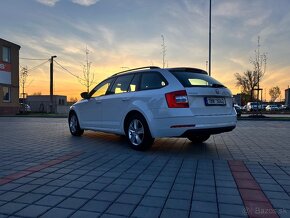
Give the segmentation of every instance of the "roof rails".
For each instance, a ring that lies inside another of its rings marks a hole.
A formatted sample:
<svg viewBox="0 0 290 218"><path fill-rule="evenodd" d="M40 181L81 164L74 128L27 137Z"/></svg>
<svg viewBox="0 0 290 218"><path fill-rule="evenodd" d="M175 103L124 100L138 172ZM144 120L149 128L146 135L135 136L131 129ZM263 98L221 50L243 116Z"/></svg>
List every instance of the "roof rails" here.
<svg viewBox="0 0 290 218"><path fill-rule="evenodd" d="M118 75L123 73L137 70L144 69L160 69L160 67L154 66L144 66L146 67L141 67L127 70L123 71L117 73L112 75L113 76Z"/></svg>

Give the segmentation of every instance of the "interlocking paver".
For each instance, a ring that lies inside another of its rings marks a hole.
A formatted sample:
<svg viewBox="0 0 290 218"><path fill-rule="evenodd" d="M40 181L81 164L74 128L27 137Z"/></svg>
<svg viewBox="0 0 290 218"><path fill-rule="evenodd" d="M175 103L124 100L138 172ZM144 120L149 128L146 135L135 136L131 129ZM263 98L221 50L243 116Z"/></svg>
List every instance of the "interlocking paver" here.
<svg viewBox="0 0 290 218"><path fill-rule="evenodd" d="M33 190L32 192L34 193L47 194L51 193L60 187L53 186L49 186L45 185L46 186L42 186L38 188Z"/></svg>
<svg viewBox="0 0 290 218"><path fill-rule="evenodd" d="M12 214L18 211L27 206L27 204L19 203L9 202L7 203L2 206L0 206L0 213L7 214L7 215Z"/></svg>
<svg viewBox="0 0 290 218"><path fill-rule="evenodd" d="M253 188L242 194L243 198L248 198L259 188L269 200L276 210L281 209L280 217L287 217L290 213L288 208L290 195L290 148L286 145L290 140L289 134L290 122L283 123L263 121L239 121L236 129L232 132L212 136L205 144L193 146L187 139L157 139L151 150L147 152L137 152L128 148L124 141L120 141L117 136L102 133L86 132L83 137L78 138L70 136L65 119L15 118L1 118L0 161L0 208L6 206L10 216L32 216L28 213L35 210L35 216L40 216L46 213L51 216L96 217L145 216L143 215L174 217L245 217L244 203L239 192L238 188ZM45 168L41 167L41 163L50 163L76 151L83 153L78 156ZM252 176L259 186L251 186L247 181L237 185L235 178L249 179ZM246 168L236 165L231 170L227 160L237 160L241 163L245 163ZM26 176L21 172L27 169L36 170ZM14 179L3 185L6 176L10 176ZM25 205L17 211L16 205ZM21 128L22 124L28 125L30 128ZM238 175L230 171L232 170L239 171ZM259 200L257 193L254 200ZM246 176L245 169L250 171Z"/></svg>
<svg viewBox="0 0 290 218"><path fill-rule="evenodd" d="M68 196L69 196L76 192L78 189L74 188L73 188L62 187L58 189L52 193L53 195Z"/></svg>
<svg viewBox="0 0 290 218"><path fill-rule="evenodd" d="M81 210L82 210L92 211L101 213L103 212L109 207L110 203L111 202L103 201L95 200L92 200L88 201L82 208L81 206Z"/></svg>
<svg viewBox="0 0 290 218"><path fill-rule="evenodd" d="M212 213L216 213L218 212L217 208L217 204L213 202L199 201L192 201L191 211L203 212Z"/></svg>
<svg viewBox="0 0 290 218"><path fill-rule="evenodd" d="M64 200L66 198L62 196L50 195L46 195L45 197L34 203L38 205L50 206L54 206L58 204Z"/></svg>
<svg viewBox="0 0 290 218"><path fill-rule="evenodd" d="M205 213L193 211L190 213L190 218L195 218L199 217L206 218L217 218L219 217L217 213Z"/></svg>
<svg viewBox="0 0 290 218"><path fill-rule="evenodd" d="M57 217L60 218L65 218L70 216L70 215L74 213L74 210L67 209L61 208L53 208L51 209L44 214L40 216L42 217L45 218Z"/></svg>
<svg viewBox="0 0 290 218"><path fill-rule="evenodd" d="M242 205L228 204L220 203L219 206L219 212L224 215L239 216L245 216L246 212L246 210L244 206Z"/></svg>
<svg viewBox="0 0 290 218"><path fill-rule="evenodd" d="M10 201L15 199L19 197L20 196L24 195L24 193L20 192L7 192L5 193L0 195L0 200L5 201Z"/></svg>
<svg viewBox="0 0 290 218"><path fill-rule="evenodd" d="M16 199L14 199L15 202L24 203L30 204L33 203L43 197L45 196L43 194L27 193Z"/></svg>
<svg viewBox="0 0 290 218"><path fill-rule="evenodd" d="M222 194L218 194L217 196L219 204L220 203L235 204L243 205L243 202L240 196L238 195L230 195Z"/></svg>
<svg viewBox="0 0 290 218"><path fill-rule="evenodd" d="M161 197L145 196L140 203L142 205L150 207L158 207L162 208L166 200L166 198Z"/></svg>
<svg viewBox="0 0 290 218"><path fill-rule="evenodd" d="M82 206L88 201L84 199L74 198L67 198L59 204L56 206L58 207L71 209L75 209L75 210L80 208Z"/></svg>
<svg viewBox="0 0 290 218"><path fill-rule="evenodd" d="M275 199L286 200L290 200L290 197L287 193L283 192L276 192L270 191L266 191L264 192L269 199Z"/></svg>
<svg viewBox="0 0 290 218"><path fill-rule="evenodd" d="M132 217L144 217L144 218L146 217L155 218L159 217L160 214L162 209L161 208L151 207L142 206L138 206L134 211L132 215Z"/></svg>
<svg viewBox="0 0 290 218"><path fill-rule="evenodd" d="M134 209L135 207L135 205L125 204L117 203L115 203L111 205L106 212L112 214L125 216L129 216Z"/></svg>
<svg viewBox="0 0 290 218"><path fill-rule="evenodd" d="M221 187L217 187L217 192L218 194L227 195L239 195L239 192L237 188L231 188Z"/></svg>
<svg viewBox="0 0 290 218"><path fill-rule="evenodd" d="M170 192L169 196L170 198L181 199L185 199L190 200L192 196L192 193L187 191L178 191L174 190Z"/></svg>
<svg viewBox="0 0 290 218"><path fill-rule="evenodd" d="M125 191L125 193L136 194L138 194L143 195L147 190L147 188L143 187L133 186L128 187Z"/></svg>
<svg viewBox="0 0 290 218"><path fill-rule="evenodd" d="M78 198L90 199L94 197L99 192L95 190L80 189L80 190L73 194L72 196Z"/></svg>
<svg viewBox="0 0 290 218"><path fill-rule="evenodd" d="M30 205L16 213L16 215L24 217L38 217L50 209L50 207L35 205Z"/></svg>
<svg viewBox="0 0 290 218"><path fill-rule="evenodd" d="M77 210L79 211L77 211L69 217L74 218L85 218L83 217L88 218L95 218L99 217L100 213L85 211Z"/></svg>
<svg viewBox="0 0 290 218"><path fill-rule="evenodd" d="M182 218L187 218L189 213L189 211L187 210L183 210L171 209L165 208L162 212L160 217L163 218L177 218L175 217Z"/></svg>
<svg viewBox="0 0 290 218"><path fill-rule="evenodd" d="M140 201L142 197L142 195L138 195L128 194L125 193L121 195L116 201L116 202L121 203L134 204L138 204L139 200Z"/></svg>
<svg viewBox="0 0 290 218"><path fill-rule="evenodd" d="M218 201L216 199L216 194L211 193L195 192L194 193L192 199L198 201L205 201L214 202Z"/></svg>
<svg viewBox="0 0 290 218"><path fill-rule="evenodd" d="M181 199L175 199L169 198L169 200L168 198L164 207L167 208L179 210L189 210L190 208L190 201Z"/></svg>

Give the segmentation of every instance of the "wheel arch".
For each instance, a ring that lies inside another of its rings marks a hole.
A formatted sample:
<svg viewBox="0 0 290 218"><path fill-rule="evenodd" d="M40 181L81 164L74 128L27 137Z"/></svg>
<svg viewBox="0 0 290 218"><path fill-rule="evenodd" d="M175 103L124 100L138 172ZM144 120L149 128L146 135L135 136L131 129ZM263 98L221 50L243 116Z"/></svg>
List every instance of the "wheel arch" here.
<svg viewBox="0 0 290 218"><path fill-rule="evenodd" d="M82 129L82 123L80 121L79 115L75 109L73 108L71 108L68 115L68 122L69 120L71 115L74 114L76 115L80 126Z"/></svg>
<svg viewBox="0 0 290 218"><path fill-rule="evenodd" d="M124 119L123 124L123 130L126 136L126 126L128 121L130 117L136 114L138 114L142 116L145 120L149 129L150 133L152 133L149 122L148 123L148 118L141 112L139 110L133 109L135 110L130 110L132 111L128 112Z"/></svg>

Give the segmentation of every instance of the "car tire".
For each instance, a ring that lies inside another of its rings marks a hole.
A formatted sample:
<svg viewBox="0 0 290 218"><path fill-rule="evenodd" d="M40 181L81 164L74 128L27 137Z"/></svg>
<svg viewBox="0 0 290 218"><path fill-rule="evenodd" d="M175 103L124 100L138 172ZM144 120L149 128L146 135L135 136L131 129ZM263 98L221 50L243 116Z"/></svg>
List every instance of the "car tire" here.
<svg viewBox="0 0 290 218"><path fill-rule="evenodd" d="M71 112L73 113L70 113L69 118L68 125L69 123L69 129L72 135L75 136L81 136L84 132L84 130L80 128L80 127L79 123L78 118L75 112Z"/></svg>
<svg viewBox="0 0 290 218"><path fill-rule="evenodd" d="M193 144L203 143L204 142L210 138L210 135L208 134L204 135L191 135L187 137Z"/></svg>
<svg viewBox="0 0 290 218"><path fill-rule="evenodd" d="M144 150L149 149L152 145L154 141L154 139L151 135L148 125L145 119L142 115L138 114L133 114L135 115L130 116L126 123L126 134L127 140L130 145L130 147L136 150Z"/></svg>

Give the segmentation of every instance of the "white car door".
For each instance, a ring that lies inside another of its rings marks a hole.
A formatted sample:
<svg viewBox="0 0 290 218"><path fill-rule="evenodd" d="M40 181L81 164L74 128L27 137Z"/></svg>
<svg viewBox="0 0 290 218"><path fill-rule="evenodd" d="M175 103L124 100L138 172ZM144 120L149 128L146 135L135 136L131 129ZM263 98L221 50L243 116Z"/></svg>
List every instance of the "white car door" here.
<svg viewBox="0 0 290 218"><path fill-rule="evenodd" d="M98 130L102 129L102 121L103 111L106 110L103 106L102 101L103 96L105 96L110 86L113 81L113 79L109 79L104 81L95 87L89 94L90 98L88 99L83 100L83 101L79 107L79 108L81 123L82 128L89 129Z"/></svg>
<svg viewBox="0 0 290 218"><path fill-rule="evenodd" d="M134 74L127 75L121 75L117 77L115 81L110 90L110 95L103 96L102 101L102 106L107 109L103 111L102 121L102 125L105 130L110 132L121 133L122 129L122 121L124 117L127 113L133 98L134 92L138 83L138 74L134 78Z"/></svg>

